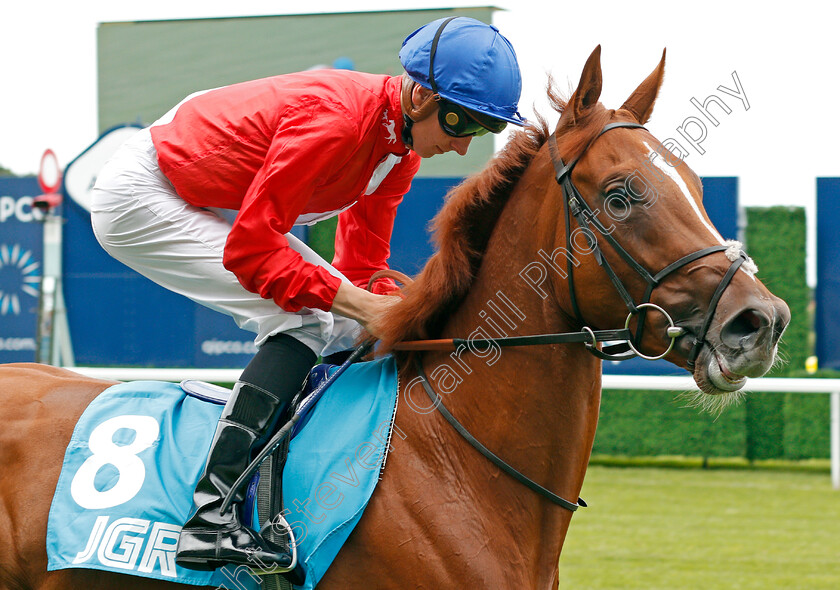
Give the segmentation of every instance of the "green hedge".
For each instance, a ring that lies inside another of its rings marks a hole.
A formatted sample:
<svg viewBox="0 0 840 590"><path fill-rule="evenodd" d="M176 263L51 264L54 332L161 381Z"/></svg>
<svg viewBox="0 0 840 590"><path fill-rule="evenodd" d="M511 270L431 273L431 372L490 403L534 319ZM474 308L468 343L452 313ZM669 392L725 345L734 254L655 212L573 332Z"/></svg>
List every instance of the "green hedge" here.
<svg viewBox="0 0 840 590"><path fill-rule="evenodd" d="M771 376L783 376L804 369L806 359L812 352L809 342L811 322L808 310L811 294L806 282L805 254L806 250L806 223L804 207L770 207L766 208L747 208L747 225L745 239L748 251L759 267L759 277L772 292L787 303L791 311L791 322L780 345L780 354L787 362L773 370Z"/></svg>
<svg viewBox="0 0 840 590"><path fill-rule="evenodd" d="M649 456L668 455L679 455L709 457L744 456L746 447L743 404L727 411L717 418L688 407L674 393L658 391L604 391L593 453L600 455Z"/></svg>
<svg viewBox="0 0 840 590"><path fill-rule="evenodd" d="M781 459L827 459L829 455L829 400L827 395L809 394L753 394L746 403L727 409L717 419L694 408L686 408L676 393L656 391L604 391L600 418L593 453L599 455L630 456L654 456L743 457L752 460ZM755 425L762 419L766 420L759 429Z"/></svg>
<svg viewBox="0 0 840 590"><path fill-rule="evenodd" d="M782 377L801 372L804 368L806 359L813 353L810 345L811 317L808 312L811 294L806 281L806 221L804 207L772 207L768 208L747 208L746 246L759 267L759 276L768 288L787 303L791 311L791 322L779 346L779 354L787 362L776 367L769 376ZM747 399L747 416L746 427L748 434L747 459L827 457L829 450L829 400L827 395L791 394L756 394Z"/></svg>
<svg viewBox="0 0 840 590"><path fill-rule="evenodd" d="M684 407L675 394L655 391L604 391L600 419L593 452L599 455L655 456L662 455L682 455L706 457L744 457L750 460L824 458L829 457L829 400L827 395L758 393L748 396L741 405L726 410L718 419ZM745 238L748 251L759 266L759 276L772 292L786 301L791 309L792 319L780 346L781 354L788 362L773 369L772 376L800 376L807 357L812 354L809 336L811 331L808 309L811 294L806 284L805 263L806 221L803 207L747 208L747 228Z"/></svg>
<svg viewBox="0 0 840 590"><path fill-rule="evenodd" d="M829 458L830 438L829 426L830 418L830 400L828 395L806 394L785 394L785 402L783 410L784 433L783 438L784 458L796 460L811 458Z"/></svg>

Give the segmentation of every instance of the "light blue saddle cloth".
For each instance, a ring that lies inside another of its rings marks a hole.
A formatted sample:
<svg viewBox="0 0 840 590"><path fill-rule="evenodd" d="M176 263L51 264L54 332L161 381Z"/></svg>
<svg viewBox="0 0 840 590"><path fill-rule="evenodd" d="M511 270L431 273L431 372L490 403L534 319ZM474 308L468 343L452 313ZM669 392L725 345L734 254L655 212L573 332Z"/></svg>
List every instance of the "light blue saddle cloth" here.
<svg viewBox="0 0 840 590"><path fill-rule="evenodd" d="M49 515L47 538L48 570L90 568L196 585L258 589L258 579L243 566L230 566L206 573L178 567L174 558L180 529L192 507L192 491L202 472L222 406L187 395L177 384L142 381L114 385L91 402L76 426L67 450ZM308 417L304 428L293 438L282 482L286 516L296 536L299 560L307 574L305 590L317 584L358 522L376 486L389 446L398 388L396 368L391 356L380 360L352 365L323 395ZM271 515L254 515L255 524Z"/></svg>

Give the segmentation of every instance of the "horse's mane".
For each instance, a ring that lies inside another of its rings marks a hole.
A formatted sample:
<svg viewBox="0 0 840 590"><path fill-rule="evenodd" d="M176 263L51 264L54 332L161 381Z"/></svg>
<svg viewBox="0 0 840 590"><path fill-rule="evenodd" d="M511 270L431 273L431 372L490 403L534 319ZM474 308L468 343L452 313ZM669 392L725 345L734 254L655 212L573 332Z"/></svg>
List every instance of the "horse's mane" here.
<svg viewBox="0 0 840 590"><path fill-rule="evenodd" d="M490 162L484 170L471 176L449 191L442 208L431 223L433 238L437 250L411 285L403 289L404 300L390 309L381 319L378 329L381 340L380 353L388 352L396 342L434 338L438 336L450 314L458 307L469 290L481 264L485 250L496 223L516 184L535 156L548 139L550 131L545 119L537 114L537 121L514 133L505 146ZM547 92L552 107L561 114L565 111L568 102L557 92L550 77ZM588 140L587 134L582 135L579 146L570 146L570 153L582 149ZM582 121L569 121L568 125L579 125Z"/></svg>

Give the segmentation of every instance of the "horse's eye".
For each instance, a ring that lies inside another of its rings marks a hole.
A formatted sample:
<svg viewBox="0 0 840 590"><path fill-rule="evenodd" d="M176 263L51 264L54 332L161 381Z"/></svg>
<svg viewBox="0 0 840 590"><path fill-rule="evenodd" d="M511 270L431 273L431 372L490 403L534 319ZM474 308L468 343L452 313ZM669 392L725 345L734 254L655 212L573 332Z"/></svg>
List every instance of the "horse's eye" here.
<svg viewBox="0 0 840 590"><path fill-rule="evenodd" d="M625 203L630 203L630 199L623 185L609 188L605 192L605 200L609 202L609 201L618 200Z"/></svg>
<svg viewBox="0 0 840 590"><path fill-rule="evenodd" d="M609 217L617 221L623 221L628 218L632 209L631 199L622 185L607 190L605 194L604 207Z"/></svg>

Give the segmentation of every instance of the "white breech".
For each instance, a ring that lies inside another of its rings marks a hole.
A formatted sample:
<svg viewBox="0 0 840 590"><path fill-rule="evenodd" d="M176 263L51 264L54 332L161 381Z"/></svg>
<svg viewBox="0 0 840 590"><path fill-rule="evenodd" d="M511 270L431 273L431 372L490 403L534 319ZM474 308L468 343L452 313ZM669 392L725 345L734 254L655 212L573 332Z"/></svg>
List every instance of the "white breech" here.
<svg viewBox="0 0 840 590"><path fill-rule="evenodd" d="M231 224L215 211L194 207L181 199L159 169L149 129L144 129L124 144L100 172L93 193L91 216L94 233L100 244L110 255L161 286L183 295L204 306L231 316L240 328L256 334L255 342L258 347L270 336L283 332L305 343L318 355L352 348L360 329L358 322L322 310L305 308L295 313L286 312L273 301L246 290L232 273L223 267L223 252ZM332 274L346 281L345 277L300 240L286 233L289 243L306 261L324 267Z"/></svg>

